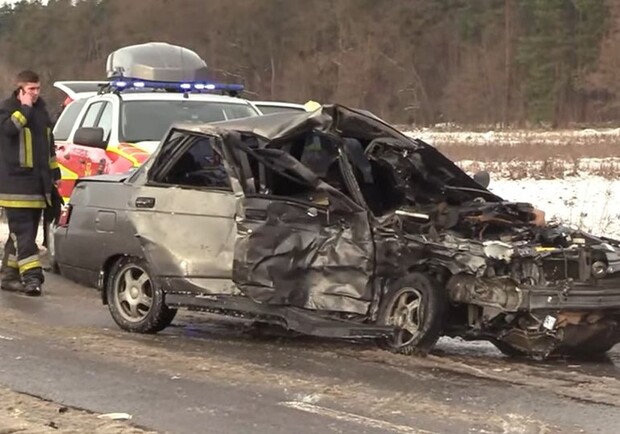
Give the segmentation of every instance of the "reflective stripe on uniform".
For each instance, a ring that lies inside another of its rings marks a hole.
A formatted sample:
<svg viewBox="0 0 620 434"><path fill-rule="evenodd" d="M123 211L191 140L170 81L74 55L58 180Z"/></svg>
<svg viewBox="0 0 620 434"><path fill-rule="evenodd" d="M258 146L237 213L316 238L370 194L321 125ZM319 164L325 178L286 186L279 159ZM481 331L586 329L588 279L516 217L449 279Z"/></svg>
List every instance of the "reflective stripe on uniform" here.
<svg viewBox="0 0 620 434"><path fill-rule="evenodd" d="M8 267L18 269L19 267L17 256L13 254L11 254L8 256L7 265Z"/></svg>
<svg viewBox="0 0 620 434"><path fill-rule="evenodd" d="M13 208L46 208L47 206L46 201L42 200L20 201L4 200L0 199L0 207Z"/></svg>
<svg viewBox="0 0 620 434"><path fill-rule="evenodd" d="M18 261L19 269L21 275L25 272L34 268L41 268L41 263L39 259L38 255L33 255L31 256Z"/></svg>
<svg viewBox="0 0 620 434"><path fill-rule="evenodd" d="M41 194L8 194L0 193L0 200L17 201L45 200L45 196Z"/></svg>
<svg viewBox="0 0 620 434"><path fill-rule="evenodd" d="M20 131L19 140L19 159L21 167L29 168L33 168L33 159L32 140L32 136L31 132L29 128L24 128Z"/></svg>
<svg viewBox="0 0 620 434"><path fill-rule="evenodd" d="M38 194L29 195L27 194L0 194L0 207L15 208L47 208L47 195L45 196Z"/></svg>
<svg viewBox="0 0 620 434"><path fill-rule="evenodd" d="M11 119L17 128L21 130L26 124L27 123L27 119L26 118L20 111L17 110L11 114Z"/></svg>

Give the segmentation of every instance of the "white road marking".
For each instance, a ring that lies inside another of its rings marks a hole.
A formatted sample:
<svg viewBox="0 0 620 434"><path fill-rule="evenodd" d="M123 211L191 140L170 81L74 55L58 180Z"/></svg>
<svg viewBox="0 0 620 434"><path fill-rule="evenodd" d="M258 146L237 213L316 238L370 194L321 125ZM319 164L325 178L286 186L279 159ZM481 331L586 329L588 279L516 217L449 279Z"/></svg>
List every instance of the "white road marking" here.
<svg viewBox="0 0 620 434"><path fill-rule="evenodd" d="M332 418L341 421L354 423L382 430L408 434L433 434L431 431L421 430L408 426L396 424L389 422L342 411L332 409L304 402L293 401L279 403L280 405L309 413L315 414Z"/></svg>
<svg viewBox="0 0 620 434"><path fill-rule="evenodd" d="M13 341L14 339L14 338L6 336L0 335L0 340L2 340Z"/></svg>

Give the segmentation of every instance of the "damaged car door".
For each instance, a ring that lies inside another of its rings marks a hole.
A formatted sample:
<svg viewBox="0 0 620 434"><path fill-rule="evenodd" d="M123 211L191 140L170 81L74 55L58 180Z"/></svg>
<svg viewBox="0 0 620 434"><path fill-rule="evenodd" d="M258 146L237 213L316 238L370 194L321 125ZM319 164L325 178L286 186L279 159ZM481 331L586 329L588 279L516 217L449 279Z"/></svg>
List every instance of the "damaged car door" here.
<svg viewBox="0 0 620 434"><path fill-rule="evenodd" d="M355 203L284 149L253 149L241 146L236 154L238 167L245 168L243 175L244 195L238 204L236 220L238 240L235 247L233 279L242 292L256 301L273 305L292 306L326 312L342 312L366 315L373 300L372 279L374 267L374 246L367 211ZM320 157L327 157L324 171L340 174L337 150L319 141L307 147L300 143L298 156L302 161L310 159L313 148Z"/></svg>
<svg viewBox="0 0 620 434"><path fill-rule="evenodd" d="M181 292L218 294L235 292L231 279L234 243L236 236L234 218L236 200L216 137L173 132L165 142L156 159L149 166L147 182L136 189L131 201L132 219L141 244L144 255L166 292Z"/></svg>

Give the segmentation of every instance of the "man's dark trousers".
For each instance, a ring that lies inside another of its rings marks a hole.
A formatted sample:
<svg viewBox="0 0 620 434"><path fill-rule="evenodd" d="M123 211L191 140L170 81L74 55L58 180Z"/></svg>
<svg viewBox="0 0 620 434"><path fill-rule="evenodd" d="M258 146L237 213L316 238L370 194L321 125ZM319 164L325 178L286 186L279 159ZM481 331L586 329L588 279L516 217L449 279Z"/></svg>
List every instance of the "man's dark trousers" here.
<svg viewBox="0 0 620 434"><path fill-rule="evenodd" d="M4 253L5 257L5 263L8 268L6 271L13 271L12 275L20 275L25 285L27 282L43 284L44 280L44 276L38 252L38 247L36 241L37 233L43 210L39 208L5 208L10 234L9 239L5 245Z"/></svg>

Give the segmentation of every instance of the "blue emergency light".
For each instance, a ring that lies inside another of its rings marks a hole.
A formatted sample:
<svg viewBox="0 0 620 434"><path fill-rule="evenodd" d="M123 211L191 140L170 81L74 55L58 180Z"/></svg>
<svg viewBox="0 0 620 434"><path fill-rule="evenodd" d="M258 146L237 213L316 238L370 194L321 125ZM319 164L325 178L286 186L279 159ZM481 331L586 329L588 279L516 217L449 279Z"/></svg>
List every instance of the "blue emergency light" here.
<svg viewBox="0 0 620 434"><path fill-rule="evenodd" d="M228 84L205 82L184 82L162 81L154 81L128 78L124 77L121 79L115 79L109 82L108 86L110 90L120 91L130 89L148 89L169 90L182 92L197 91L220 91L232 94L236 94L244 90L244 86L240 84Z"/></svg>

